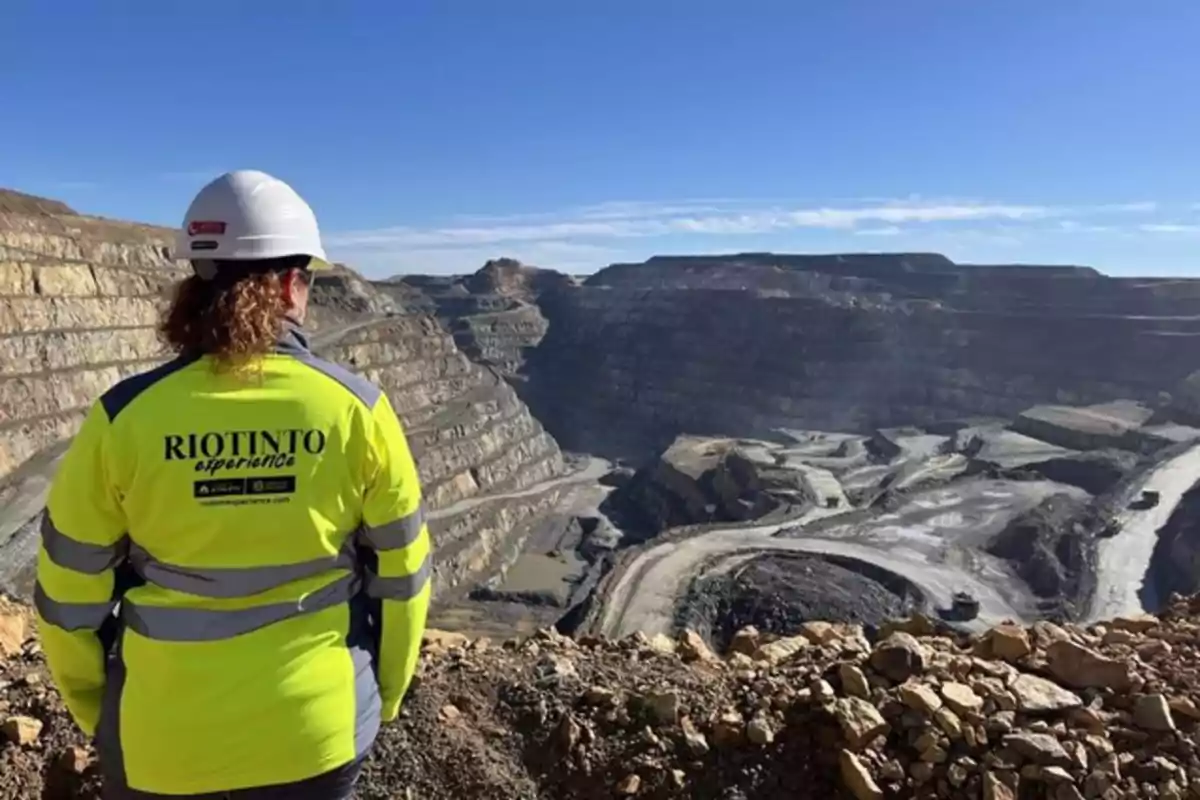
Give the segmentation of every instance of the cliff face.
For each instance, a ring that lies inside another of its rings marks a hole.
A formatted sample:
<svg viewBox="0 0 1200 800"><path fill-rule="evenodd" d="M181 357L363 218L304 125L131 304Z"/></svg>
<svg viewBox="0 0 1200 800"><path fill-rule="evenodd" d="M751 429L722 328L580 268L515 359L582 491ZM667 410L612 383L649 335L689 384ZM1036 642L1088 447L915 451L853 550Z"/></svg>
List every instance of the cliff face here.
<svg viewBox="0 0 1200 800"><path fill-rule="evenodd" d="M446 590L497 566L492 557L516 547L508 538L527 521L552 506L559 492L553 481L566 471L557 443L535 420L510 386L494 373L473 363L455 344L453 338L431 317L407 317L391 319L354 330L326 344L328 334L318 337L318 353L363 373L387 392L407 431L433 517L430 528L436 543L435 591Z"/></svg>
<svg viewBox="0 0 1200 800"><path fill-rule="evenodd" d="M798 297L853 298L862 303L919 301L966 310L1004 313L1103 314L1163 316L1200 314L1200 281L1183 279L1111 278L1089 267L1026 265L959 265L938 254L904 253L805 255L755 253L726 256L655 257L642 264L617 264L589 276L584 285L624 288L735 289Z"/></svg>
<svg viewBox="0 0 1200 800"><path fill-rule="evenodd" d="M707 289L636 289L596 286L544 294L539 302L550 324L548 333L529 359L529 399L539 417L566 448L625 455L663 448L679 432L761 436L778 427L851 431L896 425L920 425L979 415L1011 417L1038 403L1092 404L1123 397L1158 404L1160 391L1175 385L1194 368L1200 319L1161 315L1075 313L1069 308L1050 313L961 310L930 299L902 302L831 296L763 296L760 292Z"/></svg>
<svg viewBox="0 0 1200 800"><path fill-rule="evenodd" d="M424 276L406 276L378 284L381 289L393 293L400 287L419 292L427 298L435 313L452 332L456 343L472 360L495 368L515 385L520 386L524 379L522 372L529 351L538 345L547 330L547 322L536 303L537 298L547 292L568 289L576 285L573 279L556 271L528 266L512 259L494 259L471 275L456 277Z"/></svg>
<svg viewBox="0 0 1200 800"><path fill-rule="evenodd" d="M114 223L112 239L102 237L103 224L89 218L43 213L0 213L0 482L31 458L72 436L88 406L109 384L160 361L165 353L154 332L165 289L183 273L164 258L168 232ZM21 209L41 208L28 203Z"/></svg>
<svg viewBox="0 0 1200 800"><path fill-rule="evenodd" d="M36 543L36 521L53 468L92 402L118 380L155 365L168 356L153 330L171 284L186 273L167 258L172 233L168 230L78 216L66 209L25 200L5 204L0 221L0 588L29 591L31 556ZM554 504L565 467L557 445L503 380L467 358L437 321L427 316L403 315L404 305L344 267L314 284L311 324L314 350L362 373L384 387L407 428L428 499L437 551L435 588L445 600L453 587L496 569L518 546L527 522Z"/></svg>

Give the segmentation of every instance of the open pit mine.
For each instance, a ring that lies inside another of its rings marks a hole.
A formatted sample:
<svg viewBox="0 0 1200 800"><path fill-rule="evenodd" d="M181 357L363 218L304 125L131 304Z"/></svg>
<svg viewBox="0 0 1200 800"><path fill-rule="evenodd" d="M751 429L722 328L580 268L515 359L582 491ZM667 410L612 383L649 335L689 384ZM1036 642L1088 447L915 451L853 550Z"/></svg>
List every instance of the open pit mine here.
<svg viewBox="0 0 1200 800"><path fill-rule="evenodd" d="M315 350L381 385L403 421L421 473L436 551L433 604L423 663L401 720L384 731L359 793L363 798L698 797L727 798L1200 798L1200 600L1200 515L1200 280L1112 278L1086 267L957 264L938 254L781 255L756 253L615 264L583 279L498 258L471 275L367 279L346 265L316 281L309 326ZM0 190L0 595L0 752L0 798L98 798L94 758L49 684L29 610L42 505L56 466L90 404L112 384L167 357L153 325L184 264L171 260L172 230L87 216L51 200Z"/></svg>

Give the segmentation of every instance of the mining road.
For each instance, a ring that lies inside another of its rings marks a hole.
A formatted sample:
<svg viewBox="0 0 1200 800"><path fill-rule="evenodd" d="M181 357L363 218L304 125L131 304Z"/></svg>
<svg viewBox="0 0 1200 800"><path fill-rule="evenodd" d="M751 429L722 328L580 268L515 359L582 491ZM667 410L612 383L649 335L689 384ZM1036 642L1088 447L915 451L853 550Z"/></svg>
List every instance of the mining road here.
<svg viewBox="0 0 1200 800"><path fill-rule="evenodd" d="M1116 518L1117 534L1098 543L1096 589L1087 620L1092 621L1139 614L1144 611L1139 595L1149 568L1159 531L1166 523L1186 492L1200 480L1200 443L1151 468L1141 483L1133 488L1131 496L1136 498L1142 490L1159 492L1159 501L1154 507L1142 510L1125 509Z"/></svg>
<svg viewBox="0 0 1200 800"><path fill-rule="evenodd" d="M980 616L969 627L981 628L1003 619L1030 620L1034 617L1034 599L1023 582L1002 563L979 550L1009 519L1055 493L1080 494L1079 489L1049 482L979 480L964 485L938 488L915 494L895 512L842 525L826 523L818 535L806 535L802 526L773 524L753 527L713 529L688 538L652 546L635 555L609 589L599 620L600 633L618 637L641 629L648 634L670 633L678 601L702 569L713 567L713 557L742 557L749 553L784 552L836 555L862 561L893 572L917 586L931 607L948 607L953 592L966 590L980 599Z"/></svg>
<svg viewBox="0 0 1200 800"><path fill-rule="evenodd" d="M495 502L502 502L542 493L559 486L598 480L611 470L610 462L591 456L583 467L567 474L515 491L474 496L430 512L428 516L433 519L460 515L480 505Z"/></svg>

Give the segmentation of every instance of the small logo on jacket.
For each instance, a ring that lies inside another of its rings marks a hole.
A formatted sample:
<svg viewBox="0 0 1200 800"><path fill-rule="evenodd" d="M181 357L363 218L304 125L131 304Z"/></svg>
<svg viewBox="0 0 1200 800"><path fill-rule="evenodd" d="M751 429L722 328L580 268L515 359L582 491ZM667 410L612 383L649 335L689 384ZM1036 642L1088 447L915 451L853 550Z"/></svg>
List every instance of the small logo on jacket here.
<svg viewBox="0 0 1200 800"><path fill-rule="evenodd" d="M193 497L200 499L250 495L254 496L292 494L296 491L296 476L292 475L226 479L204 480L193 482Z"/></svg>

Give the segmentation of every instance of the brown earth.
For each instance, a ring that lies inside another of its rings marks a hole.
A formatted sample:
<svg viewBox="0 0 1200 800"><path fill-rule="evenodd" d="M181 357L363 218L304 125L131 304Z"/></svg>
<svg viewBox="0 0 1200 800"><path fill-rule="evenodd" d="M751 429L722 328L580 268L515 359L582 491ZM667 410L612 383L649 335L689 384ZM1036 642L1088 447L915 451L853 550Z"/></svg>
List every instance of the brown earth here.
<svg viewBox="0 0 1200 800"><path fill-rule="evenodd" d="M1103 798L1200 798L1200 597L1177 601L1159 618L1123 619L1089 628L1038 623L1029 629L1003 625L978 638L937 636L922 617L889 624L872 647L855 626L808 622L799 637L775 639L747 629L735 636L727 657L717 657L692 633L679 638L571 639L546 631L521 641L497 643L430 631L418 678L398 722L385 728L363 777L359 797L369 800L388 798L665 798L986 798L990 800ZM51 685L23 609L0 605L0 703L0 798L97 798L96 769L87 745L66 716Z"/></svg>

